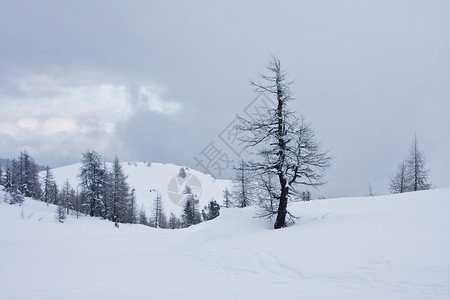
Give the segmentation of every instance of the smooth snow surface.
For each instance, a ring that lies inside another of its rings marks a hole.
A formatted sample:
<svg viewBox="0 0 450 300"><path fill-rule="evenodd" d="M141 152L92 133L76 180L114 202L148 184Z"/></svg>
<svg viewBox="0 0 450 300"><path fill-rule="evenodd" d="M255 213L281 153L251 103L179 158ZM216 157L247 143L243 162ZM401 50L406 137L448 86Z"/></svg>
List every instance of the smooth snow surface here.
<svg viewBox="0 0 450 300"><path fill-rule="evenodd" d="M428 191L390 196L320 200L290 205L290 209L301 218L297 224L281 230L273 230L270 223L253 218L256 209L222 209L220 218L185 229L175 230L156 229L137 225L120 225L119 230L110 222L88 217L77 218L70 216L63 225L55 220L56 208L28 198L21 207L0 202L0 299L183 299L356 299L450 299L450 189Z"/></svg>

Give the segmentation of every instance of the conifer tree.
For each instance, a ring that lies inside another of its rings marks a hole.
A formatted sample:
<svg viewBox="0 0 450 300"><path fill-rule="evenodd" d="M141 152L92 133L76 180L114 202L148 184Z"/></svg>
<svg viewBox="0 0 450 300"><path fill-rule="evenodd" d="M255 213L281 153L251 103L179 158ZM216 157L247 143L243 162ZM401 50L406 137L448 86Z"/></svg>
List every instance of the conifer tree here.
<svg viewBox="0 0 450 300"><path fill-rule="evenodd" d="M241 123L236 128L241 131L240 139L247 147L252 149L254 159L248 163L248 167L253 171L261 175L270 176L277 180L277 192L274 198L278 202L274 227L276 229L287 226L286 218L291 215L287 210L288 202L293 200L297 185L306 185L315 186L323 184L322 180L325 169L330 165L331 157L326 153L321 152L313 131L302 119L297 117L293 111L289 109L288 104L294 100L290 87L291 83L287 79L287 74L282 68L279 60L274 57L269 61L268 70L270 75L261 75L263 82L251 82L257 92L266 93L270 97L275 97L275 106L262 111L260 115L250 119L239 117Z"/></svg>
<svg viewBox="0 0 450 300"><path fill-rule="evenodd" d="M103 200L104 194L104 189L103 189L106 171L101 157L96 151L88 151L82 154L82 165L80 171L79 177L81 181L81 185L83 197L86 202L84 203L90 216L101 216L105 214L105 209Z"/></svg>
<svg viewBox="0 0 450 300"><path fill-rule="evenodd" d="M164 212L164 211L161 194L158 191L154 200L153 209L152 223L153 227L158 228L165 228L167 225L167 218Z"/></svg>
<svg viewBox="0 0 450 300"><path fill-rule="evenodd" d="M204 207L204 210L202 210L202 215L204 220L206 221L214 219L220 215L220 205L213 199L212 199L207 206Z"/></svg>
<svg viewBox="0 0 450 300"><path fill-rule="evenodd" d="M185 194L186 200L183 211L182 216L183 227L189 227L189 226L197 224L201 222L201 215L198 209L198 205L199 201L195 198L191 191L190 185L186 185L183 194Z"/></svg>
<svg viewBox="0 0 450 300"><path fill-rule="evenodd" d="M169 219L168 224L168 228L171 229L176 229L181 227L180 224L181 223L179 219L176 217L174 213L171 213Z"/></svg>
<svg viewBox="0 0 450 300"><path fill-rule="evenodd" d="M149 226L150 222L149 224L149 219L147 217L145 210L143 206L142 205L139 211L139 214L138 223L144 225Z"/></svg>
<svg viewBox="0 0 450 300"><path fill-rule="evenodd" d="M224 188L226 189L223 192L223 196L224 200L223 201L223 205L225 208L229 208L232 207L232 195L228 188Z"/></svg>
<svg viewBox="0 0 450 300"><path fill-rule="evenodd" d="M410 148L408 156L404 160L398 167L396 173L392 176L390 180L389 189L391 193L400 193L416 191L423 190L427 190L431 188L428 177L428 171L425 166L425 160L423 152L418 148L418 143L415 135Z"/></svg>
<svg viewBox="0 0 450 300"><path fill-rule="evenodd" d="M235 172L235 176L233 180L233 190L232 195L233 201L235 206L242 208L249 206L254 202L254 188L252 175L253 175L248 165L244 160L240 160L239 165L234 168Z"/></svg>
<svg viewBox="0 0 450 300"><path fill-rule="evenodd" d="M184 167L180 168L178 175L180 178L184 178L186 177L186 173L184 168L182 168Z"/></svg>
<svg viewBox="0 0 450 300"><path fill-rule="evenodd" d="M41 198L42 202L43 200L47 205L51 204L55 204L58 202L57 199L58 194L57 191L57 185L54 179L54 177L49 167L47 166L45 170L45 175L43 179L43 190Z"/></svg>
<svg viewBox="0 0 450 300"><path fill-rule="evenodd" d="M127 177L124 173L121 164L116 154L111 175L111 184L110 188L112 189L111 194L111 210L110 219L114 222L126 222L127 208L129 196L129 187L127 181Z"/></svg>

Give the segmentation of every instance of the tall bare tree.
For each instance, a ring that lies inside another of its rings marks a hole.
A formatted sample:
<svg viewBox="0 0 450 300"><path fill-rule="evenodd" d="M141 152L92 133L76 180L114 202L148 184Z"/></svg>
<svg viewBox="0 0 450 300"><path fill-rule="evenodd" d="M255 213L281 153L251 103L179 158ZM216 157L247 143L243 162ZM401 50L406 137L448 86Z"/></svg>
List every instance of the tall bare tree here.
<svg viewBox="0 0 450 300"><path fill-rule="evenodd" d="M302 119L297 117L293 111L288 108L288 104L295 99L290 89L291 82L287 81L287 73L282 69L280 61L272 56L267 67L270 75L261 75L262 82L251 82L258 92L266 93L276 97L276 107L268 109L258 117L248 120L239 116L241 123L238 127L242 132L241 141L245 143L248 148L253 148L255 160L249 161L249 167L260 174L263 178L269 176L277 179L277 190L272 196L278 203L274 228L281 228L286 226L286 216L290 215L287 209L288 203L296 192L295 186L299 184L317 186L323 183L323 175L325 170L331 163L331 156L325 152L321 152L313 131Z"/></svg>
<svg viewBox="0 0 450 300"><path fill-rule="evenodd" d="M408 167L407 169L409 182L408 183L409 189L412 191L427 190L431 188L428 177L428 171L425 166L425 158L423 152L418 148L418 144L416 134L411 144L409 154L406 161Z"/></svg>
<svg viewBox="0 0 450 300"><path fill-rule="evenodd" d="M391 177L390 184L390 189L391 193L399 193L426 190L430 189L432 186L429 180L428 170L425 166L425 158L423 152L419 149L418 144L417 138L415 135L410 147L408 155L404 161L400 164L396 173Z"/></svg>
<svg viewBox="0 0 450 300"><path fill-rule="evenodd" d="M407 174L406 169L406 163L404 160L403 162L399 164L398 168L395 174L391 177L390 182L389 188L390 192L394 194L399 193L403 193L408 191L407 182L407 177L406 179Z"/></svg>

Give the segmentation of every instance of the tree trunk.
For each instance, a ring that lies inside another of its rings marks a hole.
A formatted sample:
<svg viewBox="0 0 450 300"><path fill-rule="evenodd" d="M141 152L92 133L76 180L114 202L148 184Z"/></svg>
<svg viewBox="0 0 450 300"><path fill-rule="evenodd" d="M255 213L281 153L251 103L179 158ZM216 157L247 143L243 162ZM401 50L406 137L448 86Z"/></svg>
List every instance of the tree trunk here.
<svg viewBox="0 0 450 300"><path fill-rule="evenodd" d="M280 196L276 222L275 221L274 228L274 229L278 229L281 228L286 227L286 223L287 205L288 188L286 185L286 180L280 175L281 190L281 194Z"/></svg>

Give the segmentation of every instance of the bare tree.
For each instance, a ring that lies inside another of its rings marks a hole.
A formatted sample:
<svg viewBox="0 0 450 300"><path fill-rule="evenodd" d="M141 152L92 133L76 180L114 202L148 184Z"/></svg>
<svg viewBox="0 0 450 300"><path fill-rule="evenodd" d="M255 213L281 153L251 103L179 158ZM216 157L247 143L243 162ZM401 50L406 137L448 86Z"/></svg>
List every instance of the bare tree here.
<svg viewBox="0 0 450 300"><path fill-rule="evenodd" d="M399 193L423 190L427 190L431 188L428 177L428 171L425 166L425 160L423 152L418 148L417 136L414 136L413 141L411 144L408 156L406 158L399 166L397 172L391 177L390 184L390 193Z"/></svg>
<svg viewBox="0 0 450 300"><path fill-rule="evenodd" d="M228 208L232 207L232 195L228 188L225 188L224 192L223 190L223 199L224 197L223 203L223 207Z"/></svg>
<svg viewBox="0 0 450 300"><path fill-rule="evenodd" d="M431 188L431 184L428 181L428 171L425 167L425 160L423 152L418 148L418 143L415 135L410 148L409 154L406 161L408 167L407 168L409 182L408 183L409 190L412 191L427 190Z"/></svg>
<svg viewBox="0 0 450 300"><path fill-rule="evenodd" d="M153 227L158 228L166 228L167 223L167 219L166 215L164 211L161 194L157 190L157 194L155 200L154 199L153 210L152 223Z"/></svg>
<svg viewBox="0 0 450 300"><path fill-rule="evenodd" d="M294 99L290 89L291 82L288 82L286 72L282 70L280 61L274 57L272 57L267 68L270 75L260 75L264 83L256 82L250 82L256 87L256 91L270 94L276 96L276 107L268 109L258 117L250 120L240 117L240 123L238 127L243 133L241 140L256 154L254 161L249 162L249 167L260 174L276 178L278 182L278 190L272 197L278 201L277 215L274 228L278 229L286 226L286 216L289 215L287 208L288 203L296 192L295 185L302 184L312 186L323 184L322 180L324 171L331 164L331 158L327 153L321 152L313 131L302 119L297 118L292 110L288 109L288 103Z"/></svg>
<svg viewBox="0 0 450 300"><path fill-rule="evenodd" d="M252 187L252 177L250 169L246 162L244 160L240 160L238 166L234 167L235 172L235 176L233 180L233 186L232 195L233 201L235 206L242 208L251 205L253 201L252 193L254 192Z"/></svg>
<svg viewBox="0 0 450 300"><path fill-rule="evenodd" d="M406 162L404 161L400 164L399 164L398 168L395 174L391 177L390 182L389 188L390 192L394 194L399 193L403 193L408 191L406 173Z"/></svg>

